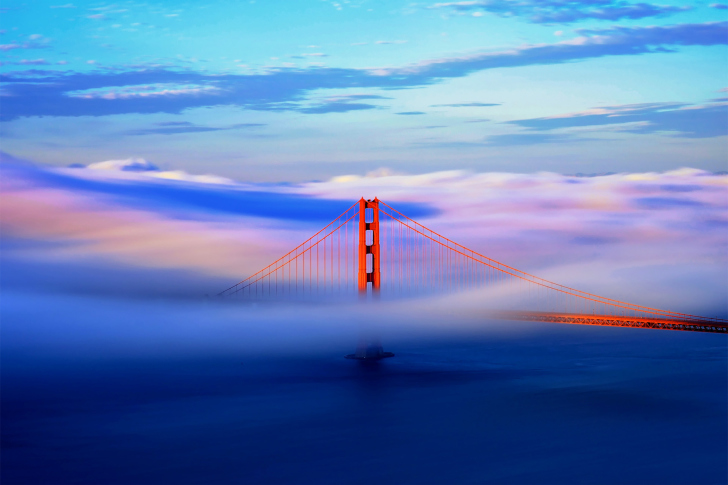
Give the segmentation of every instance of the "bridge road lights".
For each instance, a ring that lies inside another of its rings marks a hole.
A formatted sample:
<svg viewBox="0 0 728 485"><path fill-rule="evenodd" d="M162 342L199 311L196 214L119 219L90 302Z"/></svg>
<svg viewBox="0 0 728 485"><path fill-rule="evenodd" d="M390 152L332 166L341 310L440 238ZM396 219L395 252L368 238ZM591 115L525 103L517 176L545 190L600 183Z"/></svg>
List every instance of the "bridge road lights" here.
<svg viewBox="0 0 728 485"><path fill-rule="evenodd" d="M361 198L359 202L359 231L358 260L359 265L358 274L358 290L362 300L367 298L369 283L371 283L373 299L379 295L381 278L380 268L379 217L379 199L367 200ZM392 352L384 352L378 337L370 335L371 330L365 327L361 328L362 334L355 353L347 355L346 358L371 361L394 356Z"/></svg>

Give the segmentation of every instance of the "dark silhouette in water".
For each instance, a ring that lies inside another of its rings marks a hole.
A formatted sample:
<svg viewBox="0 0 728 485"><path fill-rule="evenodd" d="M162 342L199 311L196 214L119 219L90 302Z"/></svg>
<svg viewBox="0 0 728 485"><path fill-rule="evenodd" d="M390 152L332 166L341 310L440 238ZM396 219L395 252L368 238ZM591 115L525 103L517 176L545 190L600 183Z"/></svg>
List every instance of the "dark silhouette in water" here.
<svg viewBox="0 0 728 485"><path fill-rule="evenodd" d="M366 340L362 339L357 347L355 354L349 354L345 356L348 359L364 360L369 361L380 360L384 358L393 357L395 354L391 352L387 352L383 351L383 348L379 339L371 340Z"/></svg>

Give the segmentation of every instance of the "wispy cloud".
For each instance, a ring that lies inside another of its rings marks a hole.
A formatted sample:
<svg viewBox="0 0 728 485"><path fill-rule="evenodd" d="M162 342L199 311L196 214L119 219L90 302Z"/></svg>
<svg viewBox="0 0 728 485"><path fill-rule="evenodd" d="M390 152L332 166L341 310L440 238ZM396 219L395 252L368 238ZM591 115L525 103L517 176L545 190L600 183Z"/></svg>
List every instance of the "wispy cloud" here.
<svg viewBox="0 0 728 485"><path fill-rule="evenodd" d="M0 44L0 51L4 52L19 49L40 49L49 47L47 43L43 43L35 41L28 42L22 42L20 43L16 42L5 44Z"/></svg>
<svg viewBox="0 0 728 485"><path fill-rule="evenodd" d="M406 67L376 70L375 73L383 76L426 75L428 79L439 78L459 77L475 72L489 69L535 65L558 64L572 61L609 56L640 55L655 52L670 52L662 46L684 45L728 45L728 22L709 22L700 24L679 24L670 26L632 27L624 27L618 26L606 29L579 30L582 37L553 44L527 45L513 50L430 60Z"/></svg>
<svg viewBox="0 0 728 485"><path fill-rule="evenodd" d="M130 159L114 160L109 160L90 164L87 168L94 170L111 170L131 172L152 172L160 170L157 166L144 159L136 158L128 158ZM75 168L85 168L81 165Z"/></svg>
<svg viewBox="0 0 728 485"><path fill-rule="evenodd" d="M567 143L588 141L588 139L569 134L525 133L527 134L506 134L489 136L486 144L494 146L523 146L550 143Z"/></svg>
<svg viewBox="0 0 728 485"><path fill-rule="evenodd" d="M446 9L459 14L470 14L474 16L480 16L485 12L505 17L517 16L526 18L533 23L560 23L565 24L587 19L607 20L614 21L622 19L639 19L649 17L664 16L691 9L688 7L680 7L642 3L630 3L620 0L573 0L569 1L555 0L477 0L440 3L435 4L428 8L437 9Z"/></svg>
<svg viewBox="0 0 728 485"><path fill-rule="evenodd" d="M201 126L188 122L165 122L161 123L157 123L155 127L130 130L123 134L135 136L148 135L170 135L194 133L224 131L261 127L267 125L259 123L243 123L217 127Z"/></svg>
<svg viewBox="0 0 728 485"><path fill-rule="evenodd" d="M376 99L391 99L393 98L380 95L370 94L349 94L347 95L341 95L329 96L325 99L328 101L354 101Z"/></svg>
<svg viewBox="0 0 728 485"><path fill-rule="evenodd" d="M701 105L689 105L682 103L652 103L599 107L586 111L555 116L511 121L510 123L536 131L545 131L568 128L595 127L607 128L614 126L620 127L620 131L639 134L649 134L665 132L674 136L690 138L704 138L728 135L728 103L720 102ZM539 136L537 135L521 135L525 136Z"/></svg>
<svg viewBox="0 0 728 485"><path fill-rule="evenodd" d="M442 104L430 105L433 107L486 107L499 106L499 103L489 103L473 102L468 103L462 103L446 104Z"/></svg>
<svg viewBox="0 0 728 485"><path fill-rule="evenodd" d="M354 111L377 109L379 106L363 103L335 102L330 102L308 107L300 107L295 110L302 113L311 114L340 113Z"/></svg>
<svg viewBox="0 0 728 485"><path fill-rule="evenodd" d="M38 59L30 60L24 59L19 61L18 60L17 64L24 65L49 65L50 63L44 59Z"/></svg>
<svg viewBox="0 0 728 485"><path fill-rule="evenodd" d="M368 100L391 99L380 95L368 94L349 94L347 95L340 95L330 96L314 102L316 104L306 105L302 103L286 106L285 109L294 110L306 114L342 113L352 111L357 111L373 109L378 109L379 106L367 103L360 103L364 100Z"/></svg>
<svg viewBox="0 0 728 485"><path fill-rule="evenodd" d="M207 85L181 84L169 83L156 83L152 84L123 86L112 86L101 88L95 88L84 90L71 91L66 93L66 96L78 98L91 99L104 99L108 100L142 98L159 97L182 96L198 95L204 92L211 94L218 90L215 86ZM97 61L86 61L95 64Z"/></svg>
<svg viewBox="0 0 728 485"><path fill-rule="evenodd" d="M355 69L312 67L303 69L289 68L272 68L264 74L232 75L162 69L149 69L125 72L48 74L45 78L39 79L40 74L9 73L1 77L7 95L3 101L2 120L9 120L24 116L98 116L127 113L178 113L189 108L216 105L231 105L260 110L308 109L300 104L308 92L322 89L367 88L395 89L431 85L444 79L461 77L483 70L534 65L557 64L607 56L641 55L653 52L666 52L669 46L708 45L725 45L728 41L728 22L712 22L700 24L683 24L660 27L614 27L609 29L582 31L582 37L553 44L529 45L506 51L430 60L407 66L377 69Z"/></svg>
<svg viewBox="0 0 728 485"><path fill-rule="evenodd" d="M301 54L288 56L291 58L298 59L303 59L312 57L315 58L320 58L329 57L329 55L324 53L303 53Z"/></svg>

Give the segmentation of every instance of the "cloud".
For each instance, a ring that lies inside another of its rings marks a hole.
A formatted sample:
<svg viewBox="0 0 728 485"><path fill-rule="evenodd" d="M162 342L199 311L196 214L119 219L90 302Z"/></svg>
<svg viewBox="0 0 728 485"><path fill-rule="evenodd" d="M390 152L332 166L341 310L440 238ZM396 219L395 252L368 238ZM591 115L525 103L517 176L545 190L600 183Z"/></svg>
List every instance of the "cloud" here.
<svg viewBox="0 0 728 485"><path fill-rule="evenodd" d="M443 104L431 105L431 107L483 107L500 106L500 103L488 103L473 102L469 103L463 103L447 104Z"/></svg>
<svg viewBox="0 0 728 485"><path fill-rule="evenodd" d="M296 111L307 114L341 113L345 112L362 110L377 109L378 106L369 104L361 103L335 102L326 103L315 106L295 109Z"/></svg>
<svg viewBox="0 0 728 485"><path fill-rule="evenodd" d="M494 146L519 146L540 144L549 143L562 143L586 141L590 139L577 137L573 135L565 134L506 134L490 136L487 139L487 144Z"/></svg>
<svg viewBox="0 0 728 485"><path fill-rule="evenodd" d="M379 40L381 41L376 41L375 44L382 45L399 44L403 44L408 42L407 40L403 40L387 41Z"/></svg>
<svg viewBox="0 0 728 485"><path fill-rule="evenodd" d="M232 282L257 269L263 261L271 261L304 240L354 203L349 195L345 199L313 197L298 193L295 187L243 184L213 175L194 175L178 170L162 171L145 159L133 158L95 163L85 168L61 168L40 167L1 153L0 173L2 217L0 234L5 262L15 253L9 249L14 246L25 261L36 260L52 266L56 262L92 261L98 269L100 261L117 262L132 268L164 268L220 277ZM421 217L433 211L425 204L403 203L404 209Z"/></svg>
<svg viewBox="0 0 728 485"><path fill-rule="evenodd" d="M170 135L192 133L222 131L259 127L267 125L259 123L244 123L218 127L201 126L186 122L165 122L161 123L157 123L156 127L130 130L123 133L131 136L154 135Z"/></svg>
<svg viewBox="0 0 728 485"><path fill-rule="evenodd" d="M0 164L4 186L12 189L15 184L23 188L31 187L67 191L99 199L103 198L140 209L163 213L178 214L181 209L190 213L236 216L250 216L288 220L328 222L327 218L335 216L349 206L338 200L317 200L295 194L288 189L275 190L269 187L258 188L213 175L194 175L179 171L161 171L153 164L142 158L133 158L98 162L83 168L53 169L14 163L6 154L7 163ZM424 208L410 207L412 211L419 214L428 213Z"/></svg>
<svg viewBox="0 0 728 485"><path fill-rule="evenodd" d="M73 164L70 168L109 171L112 179L116 176L114 172L131 172L140 173L146 176L160 179L190 182L198 184L212 184L235 185L234 181L230 179L213 175L194 175L181 170L167 171L163 171L158 167L145 159L139 158L127 158L129 159L102 161L90 164L87 166L80 164ZM169 122L175 125L184 123Z"/></svg>
<svg viewBox="0 0 728 485"><path fill-rule="evenodd" d="M330 96L325 99L328 101L346 101L346 102L354 100L379 99L391 99L393 98L384 96L371 94L350 94L348 95L342 95Z"/></svg>
<svg viewBox="0 0 728 485"><path fill-rule="evenodd" d="M17 64L24 65L49 65L50 63L44 59L42 59L28 60L24 59L19 61L18 60Z"/></svg>
<svg viewBox="0 0 728 485"><path fill-rule="evenodd" d="M363 196L377 196L404 213L448 237L486 255L559 282L612 297L632 300L636 290L634 274L647 275L649 291L640 292L640 304L662 303L675 310L676 292L684 292L681 300L700 307L707 302L725 302L726 286L723 269L728 262L727 203L725 196L728 177L690 169L661 173L628 173L582 178L552 173L522 174L451 171L408 175L381 169L366 176L341 176L328 181L282 186L162 179L158 175L180 171L125 171L125 167L137 165L149 168L146 159L117 160L103 165L105 169L67 169L36 167L2 155L2 227L3 261L36 261L36 268L68 268L73 261L85 261L87 268L104 268L100 262L118 263L129 268L166 269L189 275L238 280L290 250ZM684 280L685 268L700 274L705 284L698 288ZM650 275L651 267L671 269L673 279Z"/></svg>
<svg viewBox="0 0 728 485"><path fill-rule="evenodd" d="M654 210L663 210L688 207L701 207L705 205L702 202L685 198L667 197L651 197L635 198L634 203L638 206Z"/></svg>
<svg viewBox="0 0 728 485"><path fill-rule="evenodd" d="M711 7L709 8L719 9L723 10L728 9L728 5L724 4L715 3L708 5Z"/></svg>
<svg viewBox="0 0 728 485"><path fill-rule="evenodd" d="M728 175L715 175L699 170L683 169L664 173L626 173L589 177L578 177L552 173L473 173L454 171L380 177L350 176L305 185L306 192L317 196L340 197L353 193L375 194L386 202L391 200L414 202L430 201L437 210L435 215L419 222L443 235L480 253L534 274L587 291L629 301L639 294L639 303L674 309L677 301L684 301L685 290L702 302L692 308L725 308L728 284L724 271L728 263L727 201L724 195L728 182ZM682 283L686 271L698 271L709 283L711 298L699 296L706 289L690 290L690 285ZM672 272L669 283L655 275ZM648 279L655 291L644 291ZM635 275L642 275L639 284L634 279Z"/></svg>
<svg viewBox="0 0 728 485"><path fill-rule="evenodd" d="M123 86L111 86L98 89L93 89L72 91L65 93L66 96L79 98L92 99L122 99L179 96L195 96L203 93L208 94L214 94L217 89L215 86L204 85L165 83L152 83L154 84ZM96 63L96 61L86 61L89 63Z"/></svg>
<svg viewBox="0 0 728 485"><path fill-rule="evenodd" d="M465 14L473 12L472 16L481 16L483 11L505 17L524 17L534 23L570 23L587 19L607 20L614 21L622 19L635 19L664 16L691 9L688 7L680 7L642 3L633 4L618 0L574 0L566 2L561 0L482 0L439 3L432 5L430 9L447 9L457 13Z"/></svg>
<svg viewBox="0 0 728 485"><path fill-rule="evenodd" d="M1 119L6 121L25 116L99 116L129 113L165 113L178 114L186 109L205 106L224 105L271 111L309 109L301 104L308 92L324 89L365 88L398 89L430 85L448 78L462 77L481 70L536 65L550 65L606 56L635 55L666 51L665 46L710 45L725 45L728 41L728 22L712 22L700 24L683 24L660 27L615 27L610 29L581 31L582 37L553 44L529 45L506 51L430 60L409 66L377 69L326 68L322 67L273 69L263 74L233 75L163 69L150 69L124 72L50 73L43 77L38 73L10 73L0 76L5 92Z"/></svg>
<svg viewBox="0 0 728 485"><path fill-rule="evenodd" d="M614 27L607 29L579 30L582 37L553 44L530 45L504 52L497 52L450 58L431 60L403 68L378 70L374 72L383 76L405 75L433 78L461 77L474 72L488 69L534 65L558 64L576 60L618 55L639 55L654 52L666 52L663 46L670 45L728 45L728 22L709 22L701 24L681 24L663 27Z"/></svg>
<svg viewBox="0 0 728 485"><path fill-rule="evenodd" d="M14 43L4 44L0 44L0 51L5 52L18 49L37 49L48 48L48 44L44 43L37 42L32 42Z"/></svg>
<svg viewBox="0 0 728 485"><path fill-rule="evenodd" d="M535 131L588 127L601 127L605 129L617 127L623 132L639 134L649 134L667 132L673 136L689 138L704 138L728 135L728 103L712 103L704 105L689 105L682 103L648 103L614 106L598 107L587 111L540 118L517 120L508 122Z"/></svg>
<svg viewBox="0 0 728 485"><path fill-rule="evenodd" d="M78 8L72 4L69 3L69 4L53 6L51 6L49 7L53 9L57 9L61 8L63 9L74 8Z"/></svg>
<svg viewBox="0 0 728 485"><path fill-rule="evenodd" d="M379 95L369 94L350 94L348 95L338 95L326 97L320 102L311 106L295 105L285 106L284 109L294 110L306 114L314 114L337 113L374 109L378 109L380 107L372 104L354 102L357 101L375 99L391 99L391 98Z"/></svg>
<svg viewBox="0 0 728 485"><path fill-rule="evenodd" d="M427 113L420 111L409 111L407 112L397 112L394 114L401 115L423 115Z"/></svg>
<svg viewBox="0 0 728 485"><path fill-rule="evenodd" d="M288 56L291 58L298 59L304 59L308 57L315 57L319 58L328 57L330 56L328 54L320 53L305 53L301 54Z"/></svg>
<svg viewBox="0 0 728 485"><path fill-rule="evenodd" d="M112 160L93 163L87 166L88 169L95 170L114 170L135 172L158 171L159 168L146 160L139 158L128 158L130 159L116 160Z"/></svg>
<svg viewBox="0 0 728 485"><path fill-rule="evenodd" d="M470 247L488 248L487 254L512 254L507 261L530 260L522 248L528 247L541 254L534 259L553 257L563 261L559 246L576 237L597 238L609 235L615 248L623 244L634 245L631 250L636 262L641 257L659 260L670 255L675 248L706 230L707 241L701 242L707 258L718 257L720 261L726 261L728 256L723 249L728 242L728 234L721 234L714 221L727 221L728 202L722 194L728 185L728 175L717 176L700 170L684 169L662 173L625 173L583 178L551 173L525 174L499 173L471 173L460 171L440 172L416 175L396 175L374 178L358 176L338 177L327 182L306 184L304 193L341 198L350 193L376 193L381 199L417 202L431 201L438 211L435 217L422 222L429 227ZM579 249L569 258L593 260L593 254ZM669 242L655 253L649 254L651 246L663 237ZM548 241L547 247L537 248L537 240ZM540 231L541 236L535 237L533 231Z"/></svg>

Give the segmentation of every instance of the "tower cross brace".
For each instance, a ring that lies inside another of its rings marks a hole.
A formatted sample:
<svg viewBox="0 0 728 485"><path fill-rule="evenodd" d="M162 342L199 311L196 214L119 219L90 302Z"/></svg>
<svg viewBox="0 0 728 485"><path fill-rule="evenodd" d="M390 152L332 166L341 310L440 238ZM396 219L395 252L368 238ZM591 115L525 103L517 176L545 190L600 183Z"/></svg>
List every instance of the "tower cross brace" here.
<svg viewBox="0 0 728 485"><path fill-rule="evenodd" d="M381 256L380 247L379 201L377 198L368 200L361 198L359 202L359 212L360 210L358 257L359 268L358 273L358 288L360 293L366 294L370 283L373 293L379 292L381 282L380 265Z"/></svg>

